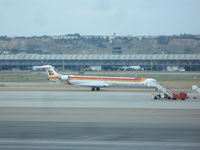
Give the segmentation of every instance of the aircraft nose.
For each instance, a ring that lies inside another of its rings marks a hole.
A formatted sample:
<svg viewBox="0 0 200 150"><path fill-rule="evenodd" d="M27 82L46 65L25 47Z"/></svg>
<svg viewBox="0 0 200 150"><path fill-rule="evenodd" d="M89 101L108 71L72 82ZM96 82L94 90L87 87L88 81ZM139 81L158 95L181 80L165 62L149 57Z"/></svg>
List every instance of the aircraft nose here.
<svg viewBox="0 0 200 150"><path fill-rule="evenodd" d="M149 88L150 87L156 83L157 81L154 79L150 79L152 78L148 79L146 84Z"/></svg>
<svg viewBox="0 0 200 150"><path fill-rule="evenodd" d="M147 81L152 82L156 82L156 80L154 79L150 79Z"/></svg>
<svg viewBox="0 0 200 150"><path fill-rule="evenodd" d="M148 82L148 84L153 84L157 82L155 79L149 79Z"/></svg>

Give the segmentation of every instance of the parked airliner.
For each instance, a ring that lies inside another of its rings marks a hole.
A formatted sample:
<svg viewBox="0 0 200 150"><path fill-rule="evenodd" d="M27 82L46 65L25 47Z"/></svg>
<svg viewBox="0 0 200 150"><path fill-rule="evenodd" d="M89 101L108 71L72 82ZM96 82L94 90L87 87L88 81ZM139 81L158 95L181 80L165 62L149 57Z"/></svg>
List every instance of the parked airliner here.
<svg viewBox="0 0 200 150"><path fill-rule="evenodd" d="M91 87L91 90L94 91L98 91L103 87L144 87L151 87L152 83L155 83L156 81L155 79L149 78L139 78L121 77L110 77L92 76L84 76L68 75L64 75L60 74L55 71L53 66L47 65L43 65L45 66L37 66L37 68L44 69L45 69L51 81L63 81L71 85L76 85L86 87Z"/></svg>
<svg viewBox="0 0 200 150"><path fill-rule="evenodd" d="M142 67L138 66L124 66L120 67L117 67L117 70L129 71L132 70L144 70Z"/></svg>

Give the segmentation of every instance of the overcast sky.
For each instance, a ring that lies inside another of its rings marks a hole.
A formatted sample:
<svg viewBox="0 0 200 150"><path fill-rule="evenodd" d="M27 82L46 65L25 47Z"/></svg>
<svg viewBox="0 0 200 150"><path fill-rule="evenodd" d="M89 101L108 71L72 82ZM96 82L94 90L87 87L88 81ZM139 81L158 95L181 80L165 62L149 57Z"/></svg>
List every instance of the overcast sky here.
<svg viewBox="0 0 200 150"><path fill-rule="evenodd" d="M0 0L0 35L14 36L53 35L62 35L72 33L79 33L83 35L112 35L114 32L118 35L131 35L135 36L142 35L164 35L181 34L185 33L190 34L200 34L200 0Z"/></svg>

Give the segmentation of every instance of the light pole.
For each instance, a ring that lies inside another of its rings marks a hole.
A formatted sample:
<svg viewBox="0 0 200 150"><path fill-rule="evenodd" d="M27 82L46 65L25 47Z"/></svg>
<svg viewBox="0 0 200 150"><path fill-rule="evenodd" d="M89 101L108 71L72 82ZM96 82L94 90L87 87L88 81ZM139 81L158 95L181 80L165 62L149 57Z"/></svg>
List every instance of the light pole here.
<svg viewBox="0 0 200 150"><path fill-rule="evenodd" d="M63 54L62 59L63 57L62 62L62 69L64 72L64 50L62 50L62 56Z"/></svg>

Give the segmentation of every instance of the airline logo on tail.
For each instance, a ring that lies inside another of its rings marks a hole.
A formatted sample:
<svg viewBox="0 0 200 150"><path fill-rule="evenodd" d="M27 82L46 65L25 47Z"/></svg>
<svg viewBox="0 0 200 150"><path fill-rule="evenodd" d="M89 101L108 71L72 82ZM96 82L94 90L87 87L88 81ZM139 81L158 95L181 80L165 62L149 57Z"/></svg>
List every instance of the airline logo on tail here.
<svg viewBox="0 0 200 150"><path fill-rule="evenodd" d="M54 72L52 70L48 70L48 72L50 76L54 76Z"/></svg>

